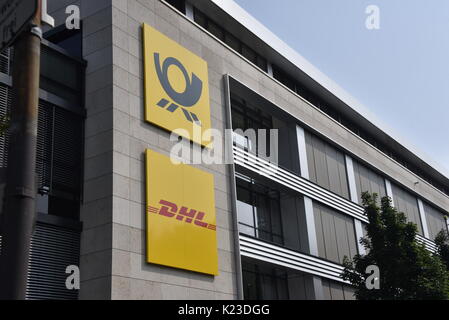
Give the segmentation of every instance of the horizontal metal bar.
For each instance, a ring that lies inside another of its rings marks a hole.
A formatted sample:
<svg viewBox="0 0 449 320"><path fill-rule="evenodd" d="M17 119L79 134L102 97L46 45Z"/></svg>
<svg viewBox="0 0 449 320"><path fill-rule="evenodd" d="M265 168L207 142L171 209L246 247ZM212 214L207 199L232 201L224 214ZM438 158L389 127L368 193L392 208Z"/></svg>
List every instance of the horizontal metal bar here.
<svg viewBox="0 0 449 320"><path fill-rule="evenodd" d="M293 190L311 198L335 209L367 223L368 221L361 206L331 192L303 178L290 173L289 172L251 154L234 146L234 159L236 164L246 168L249 170L273 180Z"/></svg>
<svg viewBox="0 0 449 320"><path fill-rule="evenodd" d="M244 256L282 266L303 272L319 276L343 283L350 283L343 280L340 276L344 269L341 265L337 264L315 257L290 250L260 241L259 240L240 235L241 253Z"/></svg>
<svg viewBox="0 0 449 320"><path fill-rule="evenodd" d="M301 177L295 175L271 163L237 147L233 146L235 164L245 168L255 173L265 177L287 187L292 190L330 207L335 209L342 213L353 217L365 223L370 223L364 212L363 208L359 205L329 191ZM417 240L421 243L425 244L426 248L434 254L437 250L436 244L431 240L417 234Z"/></svg>
<svg viewBox="0 0 449 320"><path fill-rule="evenodd" d="M38 213L37 216L37 222L49 225L51 225L68 229L76 231L81 232L83 227L83 223L82 222L69 219L67 219L56 216L46 214Z"/></svg>

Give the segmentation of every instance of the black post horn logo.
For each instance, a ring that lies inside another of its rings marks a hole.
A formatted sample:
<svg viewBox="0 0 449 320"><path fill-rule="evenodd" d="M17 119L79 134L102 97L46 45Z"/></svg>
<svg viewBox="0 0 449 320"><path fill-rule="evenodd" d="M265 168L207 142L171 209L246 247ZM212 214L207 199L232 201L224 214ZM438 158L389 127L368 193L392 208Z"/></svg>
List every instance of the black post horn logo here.
<svg viewBox="0 0 449 320"><path fill-rule="evenodd" d="M160 83L167 94L173 101L172 103L166 99L161 99L157 105L162 108L167 108L167 111L172 113L179 109L181 109L184 115L189 122L193 122L200 126L201 126L201 122L198 118L196 114L185 109L196 105L201 97L203 86L203 82L192 72L192 79L190 79L188 72L181 62L175 58L171 57L166 58L161 68L159 53L155 53L154 56L156 70ZM185 91L181 93L174 90L168 78L168 68L175 65L182 73L185 79L186 85Z"/></svg>

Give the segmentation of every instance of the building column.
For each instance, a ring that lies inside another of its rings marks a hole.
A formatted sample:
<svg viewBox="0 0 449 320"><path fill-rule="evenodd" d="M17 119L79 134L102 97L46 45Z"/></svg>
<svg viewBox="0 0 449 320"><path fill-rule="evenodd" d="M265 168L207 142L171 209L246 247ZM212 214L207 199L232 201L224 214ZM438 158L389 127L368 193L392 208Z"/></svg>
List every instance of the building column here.
<svg viewBox="0 0 449 320"><path fill-rule="evenodd" d="M304 201L304 206L306 223L309 254L319 257L315 225L313 203L311 199L303 195ZM301 176L306 179L309 179L309 173L308 166L306 145L305 136L305 130L301 127L297 126L297 136L299 159ZM316 276L311 276L312 280L312 284L314 295L316 300L324 300L324 295L321 278Z"/></svg>
<svg viewBox="0 0 449 320"><path fill-rule="evenodd" d="M345 154L345 160L348 179L350 197L352 202L359 204L359 198L355 179L355 175L354 170L353 161L351 157ZM363 226L360 220L354 218L355 234L357 239L357 243L358 253L361 255L365 255L366 251L364 247L360 242L360 239L363 238Z"/></svg>
<svg viewBox="0 0 449 320"><path fill-rule="evenodd" d="M418 205L421 222L423 231L423 234L425 238L430 239L430 235L428 227L427 220L424 207L422 200L418 198L417 201L418 201Z"/></svg>

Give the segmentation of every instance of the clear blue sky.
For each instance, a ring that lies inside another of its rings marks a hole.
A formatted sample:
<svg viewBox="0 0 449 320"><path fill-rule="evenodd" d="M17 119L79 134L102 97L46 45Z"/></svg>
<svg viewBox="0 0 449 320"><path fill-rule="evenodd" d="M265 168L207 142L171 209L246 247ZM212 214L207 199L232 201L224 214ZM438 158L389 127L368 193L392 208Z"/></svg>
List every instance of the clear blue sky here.
<svg viewBox="0 0 449 320"><path fill-rule="evenodd" d="M392 128L408 141L449 172L449 0L369 0L234 0L243 8L251 14L294 49L358 100L388 126ZM366 15L365 10L368 5L377 5L380 9L380 30L368 30L365 26Z"/></svg>

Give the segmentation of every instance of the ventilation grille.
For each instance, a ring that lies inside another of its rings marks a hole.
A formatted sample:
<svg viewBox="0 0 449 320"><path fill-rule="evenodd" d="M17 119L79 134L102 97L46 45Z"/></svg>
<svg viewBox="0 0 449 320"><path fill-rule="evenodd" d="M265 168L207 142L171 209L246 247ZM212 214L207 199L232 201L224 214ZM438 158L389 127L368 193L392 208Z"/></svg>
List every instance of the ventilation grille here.
<svg viewBox="0 0 449 320"><path fill-rule="evenodd" d="M82 118L79 116L41 100L39 103L38 117L38 129L36 163L36 170L39 189L44 187L49 188L50 193L53 189L79 196L81 187L81 174L80 176L82 161L82 141L83 135ZM12 91L6 86L0 85L0 119L9 113L12 101ZM9 141L8 134L0 137L0 167L6 168L8 159L8 149Z"/></svg>
<svg viewBox="0 0 449 320"><path fill-rule="evenodd" d="M68 290L65 284L66 280L69 275L65 273L66 268L71 265L79 266L80 238L80 232L62 227L46 224L41 222L37 222L35 232L31 241L29 268L26 295L27 300L78 300L78 290ZM0 235L0 254L1 256L2 238Z"/></svg>
<svg viewBox="0 0 449 320"><path fill-rule="evenodd" d="M36 164L36 168L38 183L38 188L46 187L50 187L51 183L51 168L52 146L52 138L53 116L53 108L45 103L39 102L38 119L38 134L37 143Z"/></svg>
<svg viewBox="0 0 449 320"><path fill-rule="evenodd" d="M81 123L81 119L77 116L69 112L62 109L56 108L54 113L53 140L53 159L52 186L57 189L79 195L81 182L79 172L81 172L82 129Z"/></svg>
<svg viewBox="0 0 449 320"><path fill-rule="evenodd" d="M10 109L12 102L12 92L10 88L0 83L0 120L5 119L10 113ZM4 135L0 135L0 168L7 168L8 153L9 137L7 133Z"/></svg>
<svg viewBox="0 0 449 320"><path fill-rule="evenodd" d="M0 52L0 72L5 74L10 75L11 67L11 61L10 57L12 57L12 49L10 48L8 48Z"/></svg>
<svg viewBox="0 0 449 320"><path fill-rule="evenodd" d="M79 267L80 233L76 231L38 222L36 228L31 244L28 280L27 289L27 299L32 300L74 300L78 299L78 291L74 290L68 290L65 285L66 279L69 275L64 272L69 265L75 265Z"/></svg>

